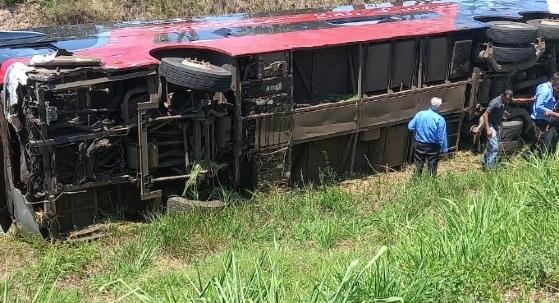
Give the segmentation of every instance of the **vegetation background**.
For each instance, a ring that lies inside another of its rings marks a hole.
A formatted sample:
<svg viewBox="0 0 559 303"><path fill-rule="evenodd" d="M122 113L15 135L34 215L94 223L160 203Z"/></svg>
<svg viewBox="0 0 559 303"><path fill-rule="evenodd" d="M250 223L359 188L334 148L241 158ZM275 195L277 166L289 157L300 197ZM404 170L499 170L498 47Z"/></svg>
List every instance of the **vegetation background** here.
<svg viewBox="0 0 559 303"><path fill-rule="evenodd" d="M329 302L559 302L559 159L557 155L547 158L516 158L490 174L479 171L479 156L459 154L455 159L441 163L441 178L410 180L410 171L381 174L340 184L327 182L286 193L271 193L248 200L234 201L236 206L210 213L198 212L155 216L145 223L107 222L108 232L104 238L93 242L53 243L12 232L0 237L0 302ZM128 0L0 0L0 29L14 29L61 24L168 18L240 12L265 12L348 3L340 0L246 0Z"/></svg>
<svg viewBox="0 0 559 303"><path fill-rule="evenodd" d="M109 229L106 236L96 241L71 243L47 243L42 239L11 233L0 237L0 302L196 302L249 303L304 302L308 303L395 302L559 302L559 184L559 157L514 159L493 172L485 173L479 169L479 156L459 154L455 159L441 163L441 176L436 179L410 179L411 170L381 174L339 184L327 182L283 193L279 192L256 196L253 200L235 200L235 205L219 211L182 213L156 216L146 223L106 223Z"/></svg>
<svg viewBox="0 0 559 303"><path fill-rule="evenodd" d="M193 16L224 14L243 12L251 13L258 12L268 12L293 9L312 8L343 4L354 4L363 3L363 1L322 0L187 0L0 0L0 29L15 29L62 24L71 24L97 22L104 22L143 19L185 18ZM373 0L368 2L387 2L385 1Z"/></svg>

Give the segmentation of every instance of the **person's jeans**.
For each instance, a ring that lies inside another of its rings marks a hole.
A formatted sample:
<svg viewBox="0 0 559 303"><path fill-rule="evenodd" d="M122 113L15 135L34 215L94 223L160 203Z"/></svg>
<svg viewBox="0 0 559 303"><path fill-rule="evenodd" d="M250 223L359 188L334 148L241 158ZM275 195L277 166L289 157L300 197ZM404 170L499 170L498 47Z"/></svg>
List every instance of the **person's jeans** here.
<svg viewBox="0 0 559 303"><path fill-rule="evenodd" d="M492 135L488 140L487 143L483 161L484 168L489 169L493 169L496 165L499 148L500 135L500 131L496 130L492 125L490 128Z"/></svg>
<svg viewBox="0 0 559 303"><path fill-rule="evenodd" d="M416 167L415 174L417 176L422 175L424 165L426 162L431 176L436 176L437 172L438 165L440 153L440 145L431 143L422 143L416 141L414 144L414 163Z"/></svg>

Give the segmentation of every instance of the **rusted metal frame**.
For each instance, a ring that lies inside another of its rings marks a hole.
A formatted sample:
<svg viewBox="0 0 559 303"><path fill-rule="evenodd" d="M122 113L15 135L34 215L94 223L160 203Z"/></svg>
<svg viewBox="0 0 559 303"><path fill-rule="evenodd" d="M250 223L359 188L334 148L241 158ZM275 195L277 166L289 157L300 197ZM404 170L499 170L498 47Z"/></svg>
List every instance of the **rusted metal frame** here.
<svg viewBox="0 0 559 303"><path fill-rule="evenodd" d="M390 46L390 55L388 73L388 82L387 80L388 85L387 90L387 94L391 93L393 92L392 87L392 77L394 65L395 47L395 42L393 41L391 41Z"/></svg>
<svg viewBox="0 0 559 303"><path fill-rule="evenodd" d="M202 144L201 139L202 133L201 124L200 120L197 119L193 121L193 125L194 145L194 160L196 161L200 161L202 157Z"/></svg>
<svg viewBox="0 0 559 303"><path fill-rule="evenodd" d="M133 95L146 92L148 90L145 88L136 88L134 89L128 90L124 96L122 104L123 110L123 116L125 124L129 124L130 120L129 113L129 103Z"/></svg>
<svg viewBox="0 0 559 303"><path fill-rule="evenodd" d="M39 116L40 126L39 124L41 139L41 151L43 167L44 179L43 183L47 194L46 199L43 204L44 212L50 216L55 216L57 213L56 205L53 201L56 197L57 193L55 192L56 188L54 185L56 181L52 173L53 169L50 165L54 163L51 158L51 150L48 145L44 144L48 137L47 121L44 95L45 91L43 86L37 83L35 90L39 111ZM53 224L54 230L52 231L56 232L56 228ZM56 225L56 222L51 223Z"/></svg>
<svg viewBox="0 0 559 303"><path fill-rule="evenodd" d="M255 135L254 142L255 149L259 149L262 145L263 147L260 131L257 130L260 130L263 119L259 118L254 118L250 117L252 118L246 118L242 119L246 122L246 121L250 121L250 122L254 121L255 127L254 125L255 128L254 133L255 131L254 137Z"/></svg>
<svg viewBox="0 0 559 303"><path fill-rule="evenodd" d="M83 77L83 75L92 72L99 72L103 69L99 67L96 68L86 67L85 68L75 67L76 68L60 69L61 68L56 69L36 68L28 73L29 79L34 81L43 82L48 82L53 81L59 79L64 81L64 77Z"/></svg>
<svg viewBox="0 0 559 303"><path fill-rule="evenodd" d="M80 105L80 109L89 109L91 106L91 86L88 86L80 89L84 91L83 92L85 96L85 107L83 108L81 108L81 103ZM87 119L87 125L88 127L91 126L91 116L88 112L88 114L86 114ZM87 75L88 74L84 75L84 80L82 81L87 81Z"/></svg>
<svg viewBox="0 0 559 303"><path fill-rule="evenodd" d="M435 88L440 88L442 89L466 84L470 84L470 79L461 81L444 84L439 85L431 87L419 88L404 91L371 96L363 97L361 101L372 101L379 100L383 99L387 97L396 97L409 95L414 94L418 92L422 92L431 90ZM294 109L294 113L302 113L306 112L326 109L338 107L343 107L354 103L356 101L341 101L339 102L327 103L319 104L309 107ZM265 116L277 115L273 113L268 114L262 114L263 118Z"/></svg>
<svg viewBox="0 0 559 303"><path fill-rule="evenodd" d="M122 75L112 76L108 76L94 79L78 81L60 84L54 85L48 89L51 91L55 91L75 89L88 88L88 87L100 84L117 81L121 81L129 79L144 77L150 77L156 75L156 70L146 70L144 71L136 72Z"/></svg>
<svg viewBox="0 0 559 303"><path fill-rule="evenodd" d="M202 122L203 126L204 138L204 160L208 163L212 160L211 157L212 156L210 134L211 136L211 121L210 121L206 119Z"/></svg>
<svg viewBox="0 0 559 303"><path fill-rule="evenodd" d="M211 150L212 154L211 157L212 161L215 161L217 153L216 139L215 126L215 119L212 119L212 123L210 125L211 143Z"/></svg>
<svg viewBox="0 0 559 303"><path fill-rule="evenodd" d="M109 180L98 181L85 183L83 184L66 187L62 190L61 194L72 194L77 192L104 186L129 184L138 180L126 174L125 176L113 178ZM37 205L51 202L55 202L63 196L59 195L52 201L46 200L36 201L34 202L26 201L26 205Z"/></svg>
<svg viewBox="0 0 559 303"><path fill-rule="evenodd" d="M408 95L418 93L416 92L420 92L429 91L435 89L443 89L452 87L456 86L460 86L466 84L470 84L472 80L464 80L462 81L452 82L434 86L428 87L419 88L410 90L388 94L386 94L371 96L364 98L363 97L363 101L372 101L382 99L388 97L395 97Z"/></svg>
<svg viewBox="0 0 559 303"><path fill-rule="evenodd" d="M172 181L188 179L191 177L191 174L184 174L182 175L178 175L162 177L157 178L153 179L153 183L160 183ZM211 174L211 171L204 169L199 172L200 175L207 175ZM220 170L228 166L227 164L219 164L216 170Z"/></svg>
<svg viewBox="0 0 559 303"><path fill-rule="evenodd" d="M471 83L471 80L465 80L461 81L429 87L420 88L387 94L377 95L364 97L362 101L371 101L380 100L389 97L393 98L396 97L410 95L420 92L429 91L435 89L444 89ZM302 113L306 112L326 109L339 107L343 107L354 103L356 101L339 101L341 102L328 103L320 104L310 107L295 109L294 112L297 113ZM274 114L268 114L265 116L276 115Z"/></svg>
<svg viewBox="0 0 559 303"><path fill-rule="evenodd" d="M291 112L285 113L269 113L264 116L260 116L248 117L243 118L244 121L256 121L256 129L260 130L264 129L271 124L281 127L283 129L287 129L290 133L292 130L293 121L293 116ZM262 131L257 131L255 135L256 136L255 143L255 149L260 149L265 148L269 146L283 145L289 142L289 138L285 140L281 141L281 134L277 133L273 139L262 139ZM265 136L269 138L271 136Z"/></svg>
<svg viewBox="0 0 559 303"><path fill-rule="evenodd" d="M461 136L461 130L463 126L466 113L466 111L462 110L460 113L458 122L457 135L455 146L456 150L453 151L457 151L459 149ZM447 135L448 137L448 134Z"/></svg>
<svg viewBox="0 0 559 303"><path fill-rule="evenodd" d="M68 197L70 206L70 213L72 222L72 226L73 224L75 226L77 221L75 212L76 210L74 206L74 201L73 197ZM85 192L81 192L79 193L83 193L87 194L86 190ZM77 194L79 194L78 192Z"/></svg>
<svg viewBox="0 0 559 303"><path fill-rule="evenodd" d="M158 122L158 125L151 127L150 131L153 133L162 128L169 125L172 121L166 120L162 121L161 120L159 124ZM149 118L147 121L148 125L151 124L153 124L154 121L151 121Z"/></svg>
<svg viewBox="0 0 559 303"><path fill-rule="evenodd" d="M92 86L88 87L85 96L85 105L86 109L92 108L91 107L91 87ZM87 126L91 126L91 113L87 113Z"/></svg>
<svg viewBox="0 0 559 303"><path fill-rule="evenodd" d="M424 66L425 38L419 38L419 49L418 62L417 83L417 88L422 88L423 86L423 74Z"/></svg>
<svg viewBox="0 0 559 303"><path fill-rule="evenodd" d="M148 138L148 124L147 113L148 111L159 107L156 80L155 75L147 78L148 91L150 95L150 102L138 103L138 130L139 158L140 167L139 168L140 194L141 200L147 200L161 197L161 191L150 191L151 183L151 176L149 171Z"/></svg>
<svg viewBox="0 0 559 303"><path fill-rule="evenodd" d="M343 168L346 163L347 163L348 157L350 162L349 165L349 169L350 175L352 169L353 159L350 158L353 154L354 142L356 142L355 138L358 133L359 132L353 131L349 136L348 143L343 150L341 165Z"/></svg>
<svg viewBox="0 0 559 303"><path fill-rule="evenodd" d="M357 131L353 130L349 130L351 131L344 131L342 132L325 135L318 136L310 138L300 140L292 141L292 145L298 145L315 141L318 141L331 138L353 134Z"/></svg>
<svg viewBox="0 0 559 303"><path fill-rule="evenodd" d="M453 51L456 41L454 41L454 37L450 36L446 36L447 41L449 41L448 45L447 46L447 55L449 59L448 60L446 65L445 82L445 83L449 83L450 81L451 67L453 59Z"/></svg>
<svg viewBox="0 0 559 303"><path fill-rule="evenodd" d="M172 181L189 179L191 176L190 174L186 174L184 175L177 175L173 176L161 177L153 179L153 183L159 183ZM201 173L203 173L202 171Z"/></svg>
<svg viewBox="0 0 559 303"><path fill-rule="evenodd" d="M354 61L351 46L346 47L346 48L348 52L348 61L350 77L350 82L352 85L352 92L359 95L358 92L359 81L355 78L355 72ZM357 46L360 47L360 46L361 45ZM359 54L359 49L358 52Z"/></svg>
<svg viewBox="0 0 559 303"><path fill-rule="evenodd" d="M44 173L44 185L47 192L47 198L49 199L56 194L55 189L52 171L51 150L46 142L47 142L48 138L48 128L47 124L45 100L44 96L45 90L38 82L35 90L39 111L39 124L41 139L39 143L41 151Z"/></svg>
<svg viewBox="0 0 559 303"><path fill-rule="evenodd" d="M108 137L124 137L128 135L130 128L118 128L120 129L115 129L99 131L93 132L88 134L64 137L60 136L65 139L63 142L57 141L56 139L34 140L29 140L29 144L33 147L39 147L44 144L45 145L50 145L70 143L99 138Z"/></svg>
<svg viewBox="0 0 559 303"><path fill-rule="evenodd" d="M365 101L372 102L388 97L394 98L397 97L402 97L410 95L419 94L425 91L430 91L434 89L442 89L469 84L471 81L460 81L455 83L443 84L436 87L429 87L418 89L411 90L389 94L380 95L364 98L363 97L361 102ZM346 135L356 132L353 130L351 131L347 131L336 133L300 140L292 143L294 144L299 144L334 137ZM306 108L303 110L296 112L304 112L316 110L316 109L333 108L341 106L347 106L350 102L344 102L343 104L337 103L318 105L314 107L310 110ZM369 129L388 126L389 125L400 124L410 119L403 119L393 123L379 124L372 127L367 127L363 129L359 129L360 132L365 129ZM443 114L453 113L451 112L445 113Z"/></svg>
<svg viewBox="0 0 559 303"><path fill-rule="evenodd" d="M412 118L408 118L397 121L385 122L364 127L361 128L360 131L365 132L381 128L390 127L397 125L403 124L404 123L408 123L411 119ZM442 113L443 116L448 115L459 114L464 111L462 110L464 109L456 109L458 110L454 110L447 112Z"/></svg>
<svg viewBox="0 0 559 303"><path fill-rule="evenodd" d="M383 169L384 167L386 171L387 164L386 166L387 163L383 163L386 159L385 154L387 137L387 133L386 128L387 130L388 126L383 126L385 127L380 129L380 136L379 140L381 144L379 144L378 152L379 156L379 159L378 159L380 163L372 163L374 168L375 164L379 167L379 171Z"/></svg>
<svg viewBox="0 0 559 303"><path fill-rule="evenodd" d="M343 100L343 101L324 103L319 104L307 107L294 109L293 112L296 113L312 112L313 111L326 109L340 107L346 107L344 106L355 104L355 101L351 100L347 101L348 100ZM378 96L388 96L385 94L381 95ZM275 115L273 112L272 114L268 114L271 115Z"/></svg>
<svg viewBox="0 0 559 303"><path fill-rule="evenodd" d="M197 119L195 118L201 119L205 116L202 112L198 112L200 113L192 114L177 115L171 116L165 116L154 118L152 118L148 119L148 123L157 123L155 122L163 123L167 123L176 121L180 120L191 119Z"/></svg>
<svg viewBox="0 0 559 303"><path fill-rule="evenodd" d="M289 123L288 127L289 131L289 138L286 144L288 149L285 155L284 160L284 164L282 167L282 176L289 176L287 180L288 184L291 182L291 173L288 174L285 173L285 169L287 169L291 172L292 168L292 153L293 149L292 140L295 122L294 124L294 72L295 60L294 51L290 51L288 57L290 61L289 62L290 84L291 87L289 92L290 96L289 100L290 104L289 117ZM286 168L286 160L289 163Z"/></svg>
<svg viewBox="0 0 559 303"><path fill-rule="evenodd" d="M166 77L159 76L159 86L158 90L160 102L164 104L168 102L168 84L166 79L164 78Z"/></svg>
<svg viewBox="0 0 559 303"><path fill-rule="evenodd" d="M117 76L140 70L157 70L158 65L154 64L151 65L130 67L114 69L107 69L101 66L72 67L71 66L65 67L59 67L56 69L52 69L36 67L35 69L28 74L29 78L34 81L45 82L49 82L58 79L63 79L63 77L75 77L79 78L88 73L105 73L111 77ZM74 80L70 81L74 83Z"/></svg>
<svg viewBox="0 0 559 303"><path fill-rule="evenodd" d="M310 95L311 101L315 101L314 94L314 89L315 83L314 79L315 63L314 56L315 52L313 49L311 52L311 70L310 89Z"/></svg>
<svg viewBox="0 0 559 303"><path fill-rule="evenodd" d="M109 180L107 180L90 182L78 185L76 185L64 188L65 193L66 192L71 191L77 191L82 190L109 185L121 184L130 183L130 182L135 180L132 176L128 175L127 175L116 177Z"/></svg>
<svg viewBox="0 0 559 303"><path fill-rule="evenodd" d="M411 73L410 78L410 89L413 89L415 84L415 80L416 74L415 72L418 68L418 47L419 47L418 43L418 39L413 39L414 43L413 48L414 46L414 72ZM401 83L400 86L400 91L404 90L403 89L403 83Z"/></svg>
<svg viewBox="0 0 559 303"><path fill-rule="evenodd" d="M260 132L258 131L262 125L267 125L265 126L270 127L270 124L273 124L268 122L271 120L265 120L259 119L257 120L256 121L255 138L258 145L259 146L267 146L270 144L270 140L271 140L269 135L265 136L261 136Z"/></svg>
<svg viewBox="0 0 559 303"><path fill-rule="evenodd" d="M188 139L187 135L188 125L187 123L181 123L179 124L182 132L182 142L184 150L185 160L185 170L188 174L189 170L190 162L188 147Z"/></svg>
<svg viewBox="0 0 559 303"><path fill-rule="evenodd" d="M359 131L361 127L361 118L360 120L362 107L363 87L363 73L364 57L363 44L359 44L358 49L358 66L357 89L357 99L356 103L357 111L357 128L353 136L353 142L351 155L350 170L349 172L352 176L354 172L355 161L357 146Z"/></svg>
<svg viewBox="0 0 559 303"><path fill-rule="evenodd" d="M471 78L467 81L463 81L467 83L469 82L471 86L470 94L470 98L468 102L467 107L464 109L468 114L470 116L474 115L476 111L476 106L479 100L478 101L479 88L481 81L482 74L480 69L477 67L475 67L472 74Z"/></svg>
<svg viewBox="0 0 559 303"><path fill-rule="evenodd" d="M234 113L234 147L233 172L234 174L233 179L235 187L240 186L241 172L240 162L241 158L243 149L243 136L242 109L242 98L241 71L241 64L240 59L237 59L235 63L236 63L236 70L235 68L236 76L235 78L236 82L235 102Z"/></svg>

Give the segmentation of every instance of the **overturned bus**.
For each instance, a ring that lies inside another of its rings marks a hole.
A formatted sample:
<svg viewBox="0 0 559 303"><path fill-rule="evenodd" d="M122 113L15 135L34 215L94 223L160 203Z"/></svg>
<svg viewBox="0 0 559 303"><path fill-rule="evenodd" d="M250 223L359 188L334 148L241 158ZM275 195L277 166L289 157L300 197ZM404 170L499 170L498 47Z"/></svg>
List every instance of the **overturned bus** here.
<svg viewBox="0 0 559 303"><path fill-rule="evenodd" d="M412 139L405 126L416 112L427 107L431 96L443 97L441 112L447 120L449 143L456 148L489 99L512 87L517 93L533 94L535 87L556 71L559 25L547 1L491 1L491 5L467 1L412 2L347 6L335 8L255 16L245 14L177 20L72 26L0 33L0 51L2 96L0 122L1 153L0 196L0 223L6 231L15 221L23 230L57 237L100 220L104 214L119 212L133 213L163 207L167 200L192 195L191 187L199 200L210 199L219 187L251 191L273 186L285 186L315 180L326 171L341 176L399 167L408 161ZM518 118L508 124L504 146L513 150L521 143L524 120ZM525 117L527 112L519 106L517 117Z"/></svg>

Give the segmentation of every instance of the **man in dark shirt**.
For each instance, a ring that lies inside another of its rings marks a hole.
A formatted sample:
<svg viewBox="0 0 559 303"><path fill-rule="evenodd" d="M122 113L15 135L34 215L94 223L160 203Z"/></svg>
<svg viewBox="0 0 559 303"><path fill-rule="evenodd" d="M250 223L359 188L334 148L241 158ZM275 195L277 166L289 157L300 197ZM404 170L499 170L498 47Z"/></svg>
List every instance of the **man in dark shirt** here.
<svg viewBox="0 0 559 303"><path fill-rule="evenodd" d="M503 94L490 101L483 116L484 124L486 127L486 131L488 140L483 160L484 169L491 169L495 167L499 148L500 132L503 115L505 111L505 107L513 97L513 92L510 90L506 90Z"/></svg>

